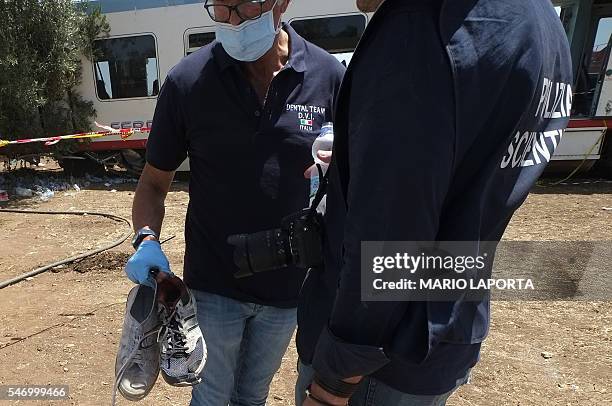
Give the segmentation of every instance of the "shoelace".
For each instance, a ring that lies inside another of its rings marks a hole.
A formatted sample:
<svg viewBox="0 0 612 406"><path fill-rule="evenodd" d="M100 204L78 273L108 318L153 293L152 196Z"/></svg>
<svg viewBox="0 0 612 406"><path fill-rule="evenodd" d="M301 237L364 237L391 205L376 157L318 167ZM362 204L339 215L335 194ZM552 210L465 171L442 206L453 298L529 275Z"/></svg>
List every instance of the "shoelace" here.
<svg viewBox="0 0 612 406"><path fill-rule="evenodd" d="M187 342L187 337L181 322L176 316L177 308L175 308L168 317L164 319L164 322L157 340L161 339L165 343L167 343L168 349L167 353L169 357L173 357L178 354L185 356L187 356L188 347L186 346Z"/></svg>
<svg viewBox="0 0 612 406"><path fill-rule="evenodd" d="M142 343L148 338L154 335L157 335L157 342L159 342L159 332L163 329L158 327L146 333L140 338L135 338L138 342L122 366L119 370L117 374L113 388L112 397L112 405L115 406L116 404L116 397L120 381L123 377L123 375L129 366L130 366L135 362L142 366L143 359L138 353L142 348Z"/></svg>

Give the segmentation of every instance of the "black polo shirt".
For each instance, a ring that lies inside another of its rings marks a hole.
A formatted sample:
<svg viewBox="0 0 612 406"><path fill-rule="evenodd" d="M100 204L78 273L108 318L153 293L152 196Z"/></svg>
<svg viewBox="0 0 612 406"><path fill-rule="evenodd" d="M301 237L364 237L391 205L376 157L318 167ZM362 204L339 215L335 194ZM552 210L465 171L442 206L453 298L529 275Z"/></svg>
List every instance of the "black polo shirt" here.
<svg viewBox="0 0 612 406"><path fill-rule="evenodd" d="M173 171L188 157L191 171L189 190L190 198L185 227L186 244L184 278L189 288L202 290L247 302L284 307L295 307L304 272L291 267L237 280L232 276L237 269L233 262L233 249L226 241L229 235L254 232L280 227L281 218L308 206L309 182L303 177L304 170L312 164L311 147L323 123L331 120L333 102L344 73L344 67L331 55L300 37L289 25L283 25L290 38L290 56L287 64L273 79L263 106L240 67L240 63L229 56L219 42L214 42L183 59L168 75L160 93L147 146L147 163L161 170Z"/></svg>

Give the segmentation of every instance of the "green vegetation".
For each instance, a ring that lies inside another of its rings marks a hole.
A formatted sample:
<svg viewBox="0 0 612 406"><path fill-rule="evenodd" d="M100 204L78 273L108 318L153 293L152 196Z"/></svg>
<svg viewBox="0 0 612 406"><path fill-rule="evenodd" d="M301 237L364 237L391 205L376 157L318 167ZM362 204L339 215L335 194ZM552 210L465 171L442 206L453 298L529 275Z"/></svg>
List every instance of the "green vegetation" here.
<svg viewBox="0 0 612 406"><path fill-rule="evenodd" d="M81 80L81 59L92 57L92 44L95 38L108 33L109 27L103 15L97 10L86 13L86 4L67 0L2 0L0 4L0 139L11 140L24 137L39 137L89 131L95 111L91 103L82 99L75 91Z"/></svg>

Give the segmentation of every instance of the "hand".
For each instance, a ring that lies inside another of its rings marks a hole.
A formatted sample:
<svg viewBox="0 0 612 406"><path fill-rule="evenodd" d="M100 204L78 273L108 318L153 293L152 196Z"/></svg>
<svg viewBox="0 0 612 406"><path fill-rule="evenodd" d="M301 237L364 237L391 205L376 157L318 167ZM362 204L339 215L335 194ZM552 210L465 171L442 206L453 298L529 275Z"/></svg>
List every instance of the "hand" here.
<svg viewBox="0 0 612 406"><path fill-rule="evenodd" d="M125 271L129 279L135 283L154 287L153 280L150 270L154 269L171 274L169 263L167 258L163 252L160 243L156 240L146 239L139 245L137 250L128 261L125 268Z"/></svg>
<svg viewBox="0 0 612 406"><path fill-rule="evenodd" d="M317 157L322 161L328 164L331 162L332 156L332 151L318 151L317 153ZM304 172L304 176L306 179L310 179L314 169L315 171L316 165L312 165Z"/></svg>
<svg viewBox="0 0 612 406"><path fill-rule="evenodd" d="M303 406L321 406L323 403L317 401L317 399L330 405L339 406L347 406L349 399L347 398L342 398L331 394L326 391L314 382L312 382L310 386L310 392L313 397L307 397L303 403Z"/></svg>

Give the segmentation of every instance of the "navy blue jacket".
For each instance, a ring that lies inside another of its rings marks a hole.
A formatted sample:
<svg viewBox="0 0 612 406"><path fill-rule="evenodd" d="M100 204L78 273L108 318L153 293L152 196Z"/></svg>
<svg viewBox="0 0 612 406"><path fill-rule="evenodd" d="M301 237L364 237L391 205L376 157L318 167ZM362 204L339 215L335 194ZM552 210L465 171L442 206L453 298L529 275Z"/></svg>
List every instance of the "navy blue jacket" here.
<svg viewBox="0 0 612 406"><path fill-rule="evenodd" d="M360 245L362 241L497 241L545 167L568 124L571 101L571 59L565 32L549 0L387 0L376 12L361 41L344 78L337 102L335 121L335 142L326 213L325 270L311 270L302 288L299 310L298 349L301 359L323 375L341 378L368 374L401 391L413 394L444 394L478 361L480 345L489 331L489 302L362 302L360 298Z"/></svg>

